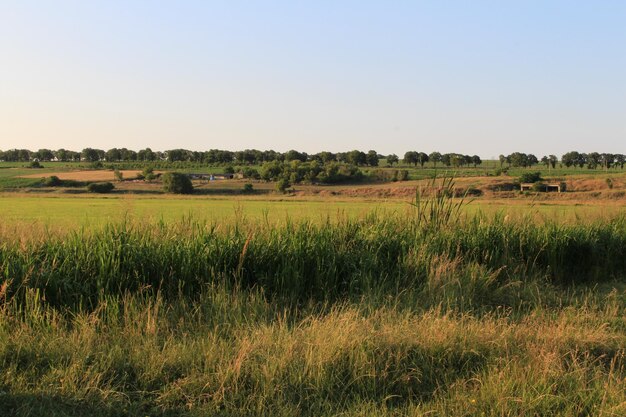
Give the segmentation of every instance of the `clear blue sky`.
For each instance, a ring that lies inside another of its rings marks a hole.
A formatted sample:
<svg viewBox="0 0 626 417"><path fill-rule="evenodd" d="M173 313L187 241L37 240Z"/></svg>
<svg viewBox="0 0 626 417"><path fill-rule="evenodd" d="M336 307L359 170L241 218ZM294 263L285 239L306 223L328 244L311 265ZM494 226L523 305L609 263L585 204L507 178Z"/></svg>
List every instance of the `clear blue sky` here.
<svg viewBox="0 0 626 417"><path fill-rule="evenodd" d="M486 158L518 150L542 155L572 150L626 153L626 1L319 1L170 1L58 0L54 1L0 0L0 148L53 148L116 147L166 149L181 147L196 150L257 148L283 151L293 148L310 152L358 149L400 153L407 150L476 153Z"/></svg>

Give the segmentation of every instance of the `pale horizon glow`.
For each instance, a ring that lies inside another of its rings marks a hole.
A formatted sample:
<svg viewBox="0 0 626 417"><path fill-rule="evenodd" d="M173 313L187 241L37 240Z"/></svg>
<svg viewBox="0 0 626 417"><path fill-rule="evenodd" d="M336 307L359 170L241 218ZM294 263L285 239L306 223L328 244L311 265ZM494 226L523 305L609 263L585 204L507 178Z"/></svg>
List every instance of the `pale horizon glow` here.
<svg viewBox="0 0 626 417"><path fill-rule="evenodd" d="M401 154L409 150L477 154L486 159L516 151L559 156L568 151L626 153L626 2L533 1L519 2L474 1L417 1L413 2L335 1L300 2L288 1L94 1L62 0L51 2L27 0L0 2L0 149L118 148L162 150L180 148L194 150L223 149L298 150L306 152L364 150Z"/></svg>

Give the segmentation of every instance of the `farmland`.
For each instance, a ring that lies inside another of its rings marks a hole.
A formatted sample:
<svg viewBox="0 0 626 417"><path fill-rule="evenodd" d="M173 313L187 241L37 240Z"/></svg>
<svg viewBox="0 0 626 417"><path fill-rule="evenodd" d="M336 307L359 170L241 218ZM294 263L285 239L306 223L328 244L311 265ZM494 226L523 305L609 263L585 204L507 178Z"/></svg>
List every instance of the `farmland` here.
<svg viewBox="0 0 626 417"><path fill-rule="evenodd" d="M195 183L196 193L186 196L163 194L159 182L118 181L112 194L88 194L82 186L45 188L29 182L32 171L17 169L4 179L12 184L0 196L0 414L77 416L270 415L422 416L621 415L626 414L626 220L624 216L624 175L613 173L610 189L604 175L568 174L568 192L562 195L491 191L511 178L467 176L447 186L422 180L328 186L299 185L284 195L265 182L253 182L253 193L240 192L246 180ZM111 171L86 172L77 167L45 171L71 181L110 180ZM475 198L455 196L454 188L481 190Z"/></svg>

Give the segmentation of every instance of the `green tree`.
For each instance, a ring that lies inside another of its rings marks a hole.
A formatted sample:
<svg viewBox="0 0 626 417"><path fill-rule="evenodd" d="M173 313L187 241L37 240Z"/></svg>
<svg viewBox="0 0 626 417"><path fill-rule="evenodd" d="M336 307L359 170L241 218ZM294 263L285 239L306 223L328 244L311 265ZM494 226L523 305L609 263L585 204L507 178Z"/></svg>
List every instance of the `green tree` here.
<svg viewBox="0 0 626 417"><path fill-rule="evenodd" d="M81 154L81 158L86 161L89 162L96 162L100 160L99 154L98 150L91 148L86 148L82 150Z"/></svg>
<svg viewBox="0 0 626 417"><path fill-rule="evenodd" d="M278 192L284 193L291 185L288 179L286 178L281 178L277 181L276 186L276 188Z"/></svg>
<svg viewBox="0 0 626 417"><path fill-rule="evenodd" d="M397 155L395 154L391 154L386 157L386 160L388 164L388 165L393 166L394 162L396 165L399 161L399 159Z"/></svg>
<svg viewBox="0 0 626 417"><path fill-rule="evenodd" d="M403 161L406 164L413 164L417 167L418 159L418 152L414 151L407 151L404 156Z"/></svg>
<svg viewBox="0 0 626 417"><path fill-rule="evenodd" d="M379 165L379 160L378 153L374 150L369 150L366 156L366 161L368 165L373 167Z"/></svg>
<svg viewBox="0 0 626 417"><path fill-rule="evenodd" d="M429 158L432 163L433 163L435 168L436 168L437 164L442 162L442 156L440 152L435 152L437 151L430 153Z"/></svg>
<svg viewBox="0 0 626 417"><path fill-rule="evenodd" d="M429 161L429 155L423 152L418 152L417 157L419 163L422 168L423 168L425 163Z"/></svg>
<svg viewBox="0 0 626 417"><path fill-rule="evenodd" d="M191 194L193 191L193 187L192 183L190 179L187 175L181 173L175 172L166 172L162 177L163 187L166 192L177 194Z"/></svg>

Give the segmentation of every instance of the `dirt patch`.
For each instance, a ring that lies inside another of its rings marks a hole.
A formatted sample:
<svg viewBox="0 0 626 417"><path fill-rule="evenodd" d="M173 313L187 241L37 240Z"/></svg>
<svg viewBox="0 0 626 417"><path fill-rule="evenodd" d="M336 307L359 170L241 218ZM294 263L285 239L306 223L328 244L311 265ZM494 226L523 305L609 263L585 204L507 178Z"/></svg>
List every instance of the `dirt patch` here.
<svg viewBox="0 0 626 417"><path fill-rule="evenodd" d="M62 180L89 181L112 181L116 180L114 173L114 171L106 170L84 170L82 171L71 171L54 173L40 174L32 174L20 176L19 178L45 178L53 175L56 176ZM124 179L130 179L135 178L142 172L139 170L121 170Z"/></svg>

